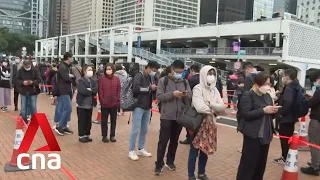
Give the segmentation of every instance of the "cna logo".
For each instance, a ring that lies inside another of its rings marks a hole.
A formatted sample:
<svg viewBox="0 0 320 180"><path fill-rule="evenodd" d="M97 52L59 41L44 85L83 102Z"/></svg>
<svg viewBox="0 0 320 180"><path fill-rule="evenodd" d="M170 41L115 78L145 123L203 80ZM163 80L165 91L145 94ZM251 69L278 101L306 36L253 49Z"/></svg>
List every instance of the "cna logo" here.
<svg viewBox="0 0 320 180"><path fill-rule="evenodd" d="M15 146L19 146L19 154L17 157L17 167L23 170L30 169L29 163L23 163L29 160L30 154L26 153L28 152L37 132L38 128L40 127L45 138L47 143L48 144L44 146L35 150L37 152L41 151L48 152L57 151L61 151L60 147L54 135L47 118L44 113L36 113L32 118L30 122L25 135L23 135L23 132L17 133L16 138ZM55 153L49 153L48 156L49 160L47 162L47 167L52 170L56 170L61 168L61 158L59 154ZM41 153L37 153L32 155L32 169L36 169L37 163L37 159L40 158L40 163L41 169L45 169L46 163L46 157Z"/></svg>

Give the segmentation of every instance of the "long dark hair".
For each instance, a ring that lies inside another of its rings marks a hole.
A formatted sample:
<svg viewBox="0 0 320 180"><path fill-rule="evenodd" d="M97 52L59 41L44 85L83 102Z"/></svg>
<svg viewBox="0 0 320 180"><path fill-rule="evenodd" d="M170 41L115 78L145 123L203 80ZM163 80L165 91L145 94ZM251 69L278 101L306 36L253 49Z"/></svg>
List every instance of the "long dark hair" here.
<svg viewBox="0 0 320 180"><path fill-rule="evenodd" d="M114 75L115 71L115 67L114 64L110 63L108 63L104 68L104 75L107 76L108 76L106 73L107 68L108 66L111 67L111 68L113 72Z"/></svg>
<svg viewBox="0 0 320 180"><path fill-rule="evenodd" d="M81 76L82 77L86 76L85 75L86 70L90 67L92 66L86 65L85 65L82 67Z"/></svg>

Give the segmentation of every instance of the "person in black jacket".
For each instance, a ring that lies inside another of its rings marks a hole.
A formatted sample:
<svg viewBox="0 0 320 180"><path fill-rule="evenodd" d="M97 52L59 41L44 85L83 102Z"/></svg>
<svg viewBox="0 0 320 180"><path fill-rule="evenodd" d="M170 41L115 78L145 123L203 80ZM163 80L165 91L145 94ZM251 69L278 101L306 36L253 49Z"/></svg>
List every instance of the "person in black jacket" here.
<svg viewBox="0 0 320 180"><path fill-rule="evenodd" d="M2 63L2 67L0 67L0 105L1 109L3 112L7 112L7 107L11 105L11 81L10 83L11 72L10 65L8 60L4 60Z"/></svg>
<svg viewBox="0 0 320 180"><path fill-rule="evenodd" d="M15 83L15 79L20 68L21 68L22 64L20 60L21 59L16 58L15 60L15 64L13 64L12 69L12 80L13 80L12 82L14 90L14 103L15 109L13 110L18 111L18 102L19 92L19 88Z"/></svg>
<svg viewBox="0 0 320 180"><path fill-rule="evenodd" d="M263 180L268 154L270 144L273 138L274 128L272 119L274 114L278 112L278 107L274 105L271 97L268 93L270 89L271 85L270 80L270 75L264 72L262 72L255 76L254 81L256 85L252 90L244 92L240 104L241 108L240 113L243 120L241 122L240 129L244 136L243 142L242 153L236 180Z"/></svg>
<svg viewBox="0 0 320 180"><path fill-rule="evenodd" d="M46 66L45 61L43 58L38 66L39 72L40 72L41 82L42 87L41 88L41 92L43 93L47 92L47 87L45 87L46 85L46 77L45 73L47 69L47 64Z"/></svg>
<svg viewBox="0 0 320 180"><path fill-rule="evenodd" d="M279 135L290 137L293 135L294 131L295 123L299 121L297 117L295 117L294 113L295 98L299 89L302 88L297 80L297 74L295 70L291 69L285 69L283 75L282 80L285 86L282 93L281 93L279 102L280 102L279 106L283 106L279 112L279 117L278 115L277 120L279 123ZM277 163L284 164L286 160L286 159L289 149L288 139L281 138L280 140L281 144L282 151L282 155L280 158L274 159L274 162Z"/></svg>
<svg viewBox="0 0 320 180"><path fill-rule="evenodd" d="M73 87L75 84L75 80L74 75L73 75L71 70L72 58L72 53L68 52L67 51L64 55L64 62L61 62L58 68L57 77L57 83L59 94L57 99L57 103L55 113L54 120L57 124L58 123L55 129L55 130L59 135L72 134L73 134L73 130L72 132L67 126L68 121L69 122L71 118L72 106Z"/></svg>
<svg viewBox="0 0 320 180"><path fill-rule="evenodd" d="M27 124L28 122L28 115L31 114L31 118L37 111L37 96L40 92L39 85L41 81L39 72L36 68L31 65L31 61L29 60L24 60L23 62L23 66L19 69L17 75L15 79L15 84L18 88L21 96L21 115L23 119Z"/></svg>
<svg viewBox="0 0 320 180"><path fill-rule="evenodd" d="M190 68L190 72L192 75L191 80L190 78L189 83L191 90L197 85L200 83L200 66L196 64L192 64ZM178 142L181 144L189 144L191 143L187 140L191 139L189 137L189 133L187 129L186 130L186 139Z"/></svg>
<svg viewBox="0 0 320 180"><path fill-rule="evenodd" d="M320 71L316 72L316 83L315 81L316 90L312 97L309 96L308 106L311 108L310 117L310 122L308 128L308 138L310 143L320 146L320 94ZM311 159L311 163L306 167L302 167L301 170L304 174L314 175L315 176L319 176L320 174L320 150L317 148L310 146Z"/></svg>

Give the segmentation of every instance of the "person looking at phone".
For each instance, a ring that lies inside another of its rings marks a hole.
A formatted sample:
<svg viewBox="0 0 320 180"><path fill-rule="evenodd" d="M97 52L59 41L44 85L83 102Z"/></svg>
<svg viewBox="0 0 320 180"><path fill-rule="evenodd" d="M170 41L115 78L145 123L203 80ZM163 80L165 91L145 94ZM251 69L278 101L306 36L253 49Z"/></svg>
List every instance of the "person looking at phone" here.
<svg viewBox="0 0 320 180"><path fill-rule="evenodd" d="M167 76L161 78L158 83L157 94L157 99L161 102L160 131L157 152L157 158L156 165L154 173L156 175L161 175L164 166L165 166L172 171L176 170L176 167L174 163L179 137L182 129L181 125L177 123L177 117L180 112L186 103L191 104L191 90L189 84L187 80L183 79L182 74L184 70L185 66L184 62L180 60L175 60L172 65L172 72ZM168 146L166 165L163 160L166 150L167 145L170 139L169 148Z"/></svg>
<svg viewBox="0 0 320 180"><path fill-rule="evenodd" d="M240 106L241 106L240 112L242 119L239 126L244 137L243 141L242 154L238 170L237 176L236 180L246 180L250 179L255 180L263 180L267 159L270 144L275 133L272 119L274 114L278 112L279 107L275 104L273 104L273 100L268 92L271 86L270 79L270 75L265 72L261 72L255 76L254 80L255 86L249 91L244 92L241 98Z"/></svg>

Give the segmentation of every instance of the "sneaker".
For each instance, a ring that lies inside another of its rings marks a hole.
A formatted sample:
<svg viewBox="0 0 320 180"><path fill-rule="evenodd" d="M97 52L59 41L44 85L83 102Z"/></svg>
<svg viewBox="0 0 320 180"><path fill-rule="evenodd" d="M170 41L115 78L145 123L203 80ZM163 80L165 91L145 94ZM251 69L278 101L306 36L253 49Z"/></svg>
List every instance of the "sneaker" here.
<svg viewBox="0 0 320 180"><path fill-rule="evenodd" d="M316 176L320 176L320 170L315 170L311 167L303 167L299 169L301 170L301 172L305 174Z"/></svg>
<svg viewBox="0 0 320 180"><path fill-rule="evenodd" d="M110 141L112 142L116 142L116 138L114 137L110 137Z"/></svg>
<svg viewBox="0 0 320 180"><path fill-rule="evenodd" d="M66 127L69 128L70 127L68 123Z"/></svg>
<svg viewBox="0 0 320 180"><path fill-rule="evenodd" d="M91 136L85 136L88 141L88 142L92 142L93 140L93 139L89 137Z"/></svg>
<svg viewBox="0 0 320 180"><path fill-rule="evenodd" d="M199 174L197 178L197 179L202 180L208 180L208 178L206 174Z"/></svg>
<svg viewBox="0 0 320 180"><path fill-rule="evenodd" d="M135 161L139 160L139 156L138 158L136 151L133 150L129 152L129 155L128 155L131 160Z"/></svg>
<svg viewBox="0 0 320 180"><path fill-rule="evenodd" d="M88 137L82 136L84 137L79 137L79 142L84 143L88 143L89 142L87 138Z"/></svg>
<svg viewBox="0 0 320 180"><path fill-rule="evenodd" d="M193 177L189 177L188 180L197 180L195 176L191 176Z"/></svg>
<svg viewBox="0 0 320 180"><path fill-rule="evenodd" d="M103 137L102 140L104 143L108 143L109 141L110 140L106 137Z"/></svg>
<svg viewBox="0 0 320 180"><path fill-rule="evenodd" d="M7 108L6 107L2 107L1 109L3 112L7 112Z"/></svg>
<svg viewBox="0 0 320 180"><path fill-rule="evenodd" d="M165 164L165 168L166 167L171 171L176 171L176 166L173 164Z"/></svg>
<svg viewBox="0 0 320 180"><path fill-rule="evenodd" d="M179 141L180 145L181 144L187 145L190 144L188 140L186 139L182 141Z"/></svg>
<svg viewBox="0 0 320 180"><path fill-rule="evenodd" d="M73 131L71 130L67 127L63 129L65 134L69 134L69 135L73 134Z"/></svg>
<svg viewBox="0 0 320 180"><path fill-rule="evenodd" d="M56 127L55 130L55 132L62 136L65 135L64 129L61 127Z"/></svg>
<svg viewBox="0 0 320 180"><path fill-rule="evenodd" d="M273 162L279 164L285 164L285 161L283 157L277 159L276 160L275 158Z"/></svg>
<svg viewBox="0 0 320 180"><path fill-rule="evenodd" d="M57 124L54 124L52 127L53 131L55 128L56 130Z"/></svg>
<svg viewBox="0 0 320 180"><path fill-rule="evenodd" d="M144 149L140 149L142 150L138 150L137 153L138 156L151 157L152 155L152 154L148 152Z"/></svg>
<svg viewBox="0 0 320 180"><path fill-rule="evenodd" d="M162 174L163 168L164 167L156 167L154 171L154 175L159 176Z"/></svg>

